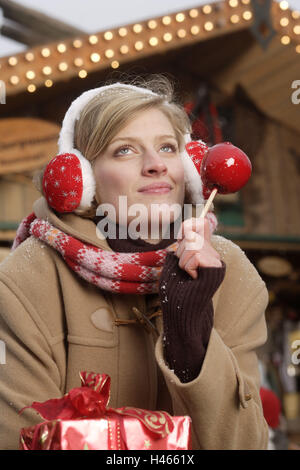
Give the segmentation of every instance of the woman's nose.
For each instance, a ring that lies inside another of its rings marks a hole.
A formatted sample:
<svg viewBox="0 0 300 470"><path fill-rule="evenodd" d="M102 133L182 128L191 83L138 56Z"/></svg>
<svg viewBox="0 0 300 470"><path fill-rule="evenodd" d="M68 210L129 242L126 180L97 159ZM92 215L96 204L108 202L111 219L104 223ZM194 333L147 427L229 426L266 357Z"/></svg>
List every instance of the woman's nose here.
<svg viewBox="0 0 300 470"><path fill-rule="evenodd" d="M161 157L156 151L152 150L145 153L143 161L143 166L142 171L143 175L150 175L163 173L167 172L167 167L165 163Z"/></svg>

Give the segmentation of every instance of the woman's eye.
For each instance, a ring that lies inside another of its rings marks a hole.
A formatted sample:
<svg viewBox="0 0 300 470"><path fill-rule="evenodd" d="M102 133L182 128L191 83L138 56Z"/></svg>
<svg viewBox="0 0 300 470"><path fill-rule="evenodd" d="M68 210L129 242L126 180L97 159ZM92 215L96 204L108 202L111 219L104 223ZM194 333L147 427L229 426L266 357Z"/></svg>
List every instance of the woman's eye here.
<svg viewBox="0 0 300 470"><path fill-rule="evenodd" d="M169 153L176 152L177 148L175 145L171 144L165 144L165 146L164 144L162 148L161 146L162 149L166 148L170 150L166 153Z"/></svg>
<svg viewBox="0 0 300 470"><path fill-rule="evenodd" d="M128 152L124 152L123 154L123 151L130 150L130 148L128 147L122 147L118 149L115 153L115 155L119 155L117 154L124 155L128 155Z"/></svg>

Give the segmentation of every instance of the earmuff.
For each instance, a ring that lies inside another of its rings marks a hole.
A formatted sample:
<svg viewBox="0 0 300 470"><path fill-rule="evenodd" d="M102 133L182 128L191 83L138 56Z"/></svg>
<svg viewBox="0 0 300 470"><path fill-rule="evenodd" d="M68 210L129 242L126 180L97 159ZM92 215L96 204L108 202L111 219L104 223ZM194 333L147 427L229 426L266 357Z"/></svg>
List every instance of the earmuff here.
<svg viewBox="0 0 300 470"><path fill-rule="evenodd" d="M74 148L74 133L75 123L79 118L81 112L88 102L97 95L106 90L120 86L125 87L149 94L156 94L147 89L117 82L113 84L89 90L83 93L72 102L64 117L58 141L59 152L47 165L44 172L42 184L44 194L49 206L61 213L68 212L75 212L79 210L86 210L90 208L96 192L96 184L91 164L81 153L78 149ZM203 204L205 199L209 196L209 191L203 187L200 175L200 168L201 162L208 148L206 144L202 141L191 141L190 135L186 134L185 138L186 144L181 156L185 174L185 182L192 197L193 204Z"/></svg>

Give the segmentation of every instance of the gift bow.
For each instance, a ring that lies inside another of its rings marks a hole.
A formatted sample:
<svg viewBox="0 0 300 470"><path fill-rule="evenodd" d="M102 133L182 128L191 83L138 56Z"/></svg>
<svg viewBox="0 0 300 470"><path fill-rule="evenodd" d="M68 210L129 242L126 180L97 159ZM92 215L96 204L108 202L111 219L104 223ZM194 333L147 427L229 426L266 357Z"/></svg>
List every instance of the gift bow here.
<svg viewBox="0 0 300 470"><path fill-rule="evenodd" d="M71 389L68 393L61 398L48 400L44 402L33 402L31 406L24 407L19 413L28 408L32 408L36 410L42 418L50 421L56 419L67 420L88 418L92 419L104 417L107 414L116 414L133 417L139 419L147 429L151 431L155 438L164 438L174 430L174 424L170 415L164 411L151 411L132 407L110 408L108 406L110 395L110 388L111 378L106 374L100 374L80 372L81 383L81 387Z"/></svg>

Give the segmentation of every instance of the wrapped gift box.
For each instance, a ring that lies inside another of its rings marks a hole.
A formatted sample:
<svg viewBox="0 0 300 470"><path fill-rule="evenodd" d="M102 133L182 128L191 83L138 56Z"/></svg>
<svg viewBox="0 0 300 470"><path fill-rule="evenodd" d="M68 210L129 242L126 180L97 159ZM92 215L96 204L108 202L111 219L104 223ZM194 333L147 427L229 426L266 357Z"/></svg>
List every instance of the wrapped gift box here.
<svg viewBox="0 0 300 470"><path fill-rule="evenodd" d="M105 374L98 374L82 372L80 375L81 379L81 387L72 389L62 398L52 399L42 403L34 402L29 408L33 408L40 414L44 421L34 426L21 429L20 436L20 450L162 450L191 450L191 418L187 416L172 416L164 411L152 411L132 407L108 408L110 385L110 377Z"/></svg>

